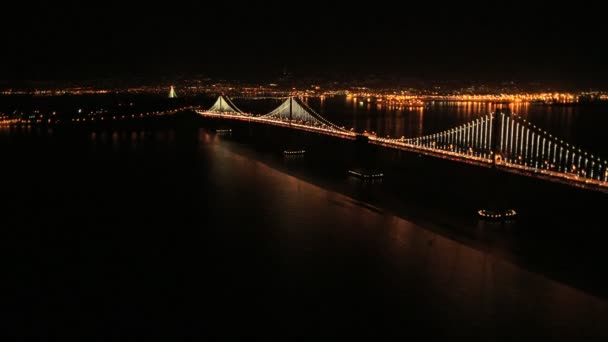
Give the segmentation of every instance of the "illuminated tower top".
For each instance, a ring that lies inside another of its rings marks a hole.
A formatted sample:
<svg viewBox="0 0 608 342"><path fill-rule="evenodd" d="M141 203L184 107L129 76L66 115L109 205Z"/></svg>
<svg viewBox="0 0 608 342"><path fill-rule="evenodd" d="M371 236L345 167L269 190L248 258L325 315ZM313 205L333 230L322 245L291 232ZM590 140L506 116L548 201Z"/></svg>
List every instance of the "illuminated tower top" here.
<svg viewBox="0 0 608 342"><path fill-rule="evenodd" d="M177 95L175 91L174 86L172 86L170 87L169 98L177 98Z"/></svg>

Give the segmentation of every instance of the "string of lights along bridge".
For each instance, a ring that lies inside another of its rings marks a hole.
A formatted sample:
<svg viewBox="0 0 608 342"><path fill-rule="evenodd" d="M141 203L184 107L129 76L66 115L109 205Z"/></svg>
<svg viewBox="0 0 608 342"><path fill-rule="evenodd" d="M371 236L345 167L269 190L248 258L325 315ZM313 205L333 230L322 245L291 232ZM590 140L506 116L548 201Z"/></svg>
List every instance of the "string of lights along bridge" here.
<svg viewBox="0 0 608 342"><path fill-rule="evenodd" d="M227 96L219 96L213 106L207 110L195 110L198 114L204 117L221 118L266 124L314 132L351 140L363 139L372 144L453 160L486 167L493 167L509 172L561 182L566 184L608 192L608 161L574 146L554 136L514 113L494 112L461 125L444 131L419 137L390 139L368 134L360 134L335 125L317 113L297 97L289 97L270 113L259 115L243 112Z"/></svg>

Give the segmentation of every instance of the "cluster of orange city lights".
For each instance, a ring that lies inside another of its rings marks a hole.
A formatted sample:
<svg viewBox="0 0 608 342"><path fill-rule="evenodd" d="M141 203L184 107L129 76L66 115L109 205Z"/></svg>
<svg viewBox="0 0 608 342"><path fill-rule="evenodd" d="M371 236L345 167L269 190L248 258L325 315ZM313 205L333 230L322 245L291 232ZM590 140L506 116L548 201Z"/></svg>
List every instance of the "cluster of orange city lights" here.
<svg viewBox="0 0 608 342"><path fill-rule="evenodd" d="M424 106L424 102L422 97L418 95L392 94L386 94L370 92L360 92L356 93L348 93L346 98L352 99L353 102L366 103L374 103L382 105L390 106L407 107L419 107Z"/></svg>
<svg viewBox="0 0 608 342"><path fill-rule="evenodd" d="M371 103L402 106L423 106L425 102L436 101L475 102L525 103L567 104L581 103L581 99L592 95L583 93L545 92L522 93L506 94L507 93L496 94L398 94L372 91L371 89L366 91L348 92L346 94L348 98L355 102L364 103ZM594 98L603 101L608 100L608 94L597 94L593 93Z"/></svg>

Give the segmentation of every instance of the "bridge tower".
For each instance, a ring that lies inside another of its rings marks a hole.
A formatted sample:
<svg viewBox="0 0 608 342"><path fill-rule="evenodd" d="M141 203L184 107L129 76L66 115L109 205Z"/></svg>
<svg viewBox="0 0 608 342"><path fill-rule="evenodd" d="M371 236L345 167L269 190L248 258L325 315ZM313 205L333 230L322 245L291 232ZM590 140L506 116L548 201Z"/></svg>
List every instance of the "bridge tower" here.
<svg viewBox="0 0 608 342"><path fill-rule="evenodd" d="M289 112L289 122L291 126L291 124L293 113L293 96L290 97Z"/></svg>
<svg viewBox="0 0 608 342"><path fill-rule="evenodd" d="M505 117L510 117L510 111L509 107L500 107L502 108L497 108L494 112L490 114L491 125L490 150L492 161L492 167L496 170L496 163L498 158L502 158L504 155L503 150L503 146L500 146L498 142L503 140L502 123Z"/></svg>
<svg viewBox="0 0 608 342"><path fill-rule="evenodd" d="M295 158L303 156L305 154L306 150L299 141L300 139L300 133L296 131L292 131L288 133L287 139L285 143L284 155L288 156L291 158ZM290 95L289 100L288 124L291 128L293 119L293 107L294 97Z"/></svg>
<svg viewBox="0 0 608 342"><path fill-rule="evenodd" d="M490 125L490 132L489 143L490 149L489 153L492 160L492 166L490 174L486 208L478 210L478 214L481 218L496 221L504 221L512 219L516 216L516 211L512 209L507 209L508 207L503 196L498 192L506 186L500 183L500 171L497 167L497 163L499 158L504 155L503 146L499 146L499 141L503 140L503 134L502 129L504 118L510 116L510 110L507 106L506 108L497 108L494 112L489 115Z"/></svg>

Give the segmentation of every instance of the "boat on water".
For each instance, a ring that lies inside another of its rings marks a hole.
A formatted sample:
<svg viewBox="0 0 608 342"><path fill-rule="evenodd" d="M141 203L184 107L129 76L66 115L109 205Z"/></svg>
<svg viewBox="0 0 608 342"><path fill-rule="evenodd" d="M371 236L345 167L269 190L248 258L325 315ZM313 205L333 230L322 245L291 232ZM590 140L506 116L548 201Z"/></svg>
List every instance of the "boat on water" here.
<svg viewBox="0 0 608 342"><path fill-rule="evenodd" d="M512 209L482 209L477 212L478 216L486 220L501 221L513 219L517 216L517 212Z"/></svg>
<svg viewBox="0 0 608 342"><path fill-rule="evenodd" d="M376 179L380 179L384 177L383 173L377 170L356 169L352 169L348 171L349 176L350 175L361 179L369 180Z"/></svg>

